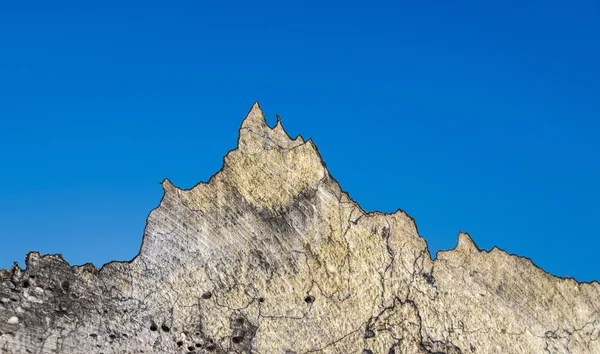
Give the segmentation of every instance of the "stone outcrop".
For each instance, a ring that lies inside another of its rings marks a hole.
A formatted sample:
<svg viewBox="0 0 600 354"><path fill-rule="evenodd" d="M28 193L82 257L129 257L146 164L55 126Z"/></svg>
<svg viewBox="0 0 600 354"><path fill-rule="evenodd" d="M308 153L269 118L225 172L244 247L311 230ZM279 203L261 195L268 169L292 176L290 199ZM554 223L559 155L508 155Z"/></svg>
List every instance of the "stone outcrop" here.
<svg viewBox="0 0 600 354"><path fill-rule="evenodd" d="M418 233L414 220L401 210L393 213L366 212L344 192L330 175L313 141L288 137L279 120L273 129L267 125L259 105L255 103L240 127L238 146L224 157L223 168L208 180L189 189L176 188L169 180L163 180L164 197L148 217L139 254L130 262L111 262L98 269L92 265L71 266L58 255L27 254L25 269L0 270L0 353L369 353L397 354L402 353L600 353L600 283L582 283L549 275L526 258L510 255L500 249L480 250L467 233L459 233L456 248L438 253L433 261L425 241Z"/></svg>

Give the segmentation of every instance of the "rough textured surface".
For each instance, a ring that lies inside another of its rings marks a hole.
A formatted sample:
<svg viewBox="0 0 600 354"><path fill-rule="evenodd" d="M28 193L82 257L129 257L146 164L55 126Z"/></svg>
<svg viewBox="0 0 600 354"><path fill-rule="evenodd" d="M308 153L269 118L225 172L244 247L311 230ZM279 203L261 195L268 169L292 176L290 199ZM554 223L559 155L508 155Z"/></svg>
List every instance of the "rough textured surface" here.
<svg viewBox="0 0 600 354"><path fill-rule="evenodd" d="M496 248L488 252L479 250L467 234L459 234L456 249L442 252L432 261L425 240L419 236L414 220L401 210L390 214L366 212L345 193L328 172L313 142L289 138L279 121L273 129L266 125L262 110L255 104L240 127L238 147L225 155L223 168L206 183L201 183L188 190L179 189L165 179L163 200L149 215L139 255L129 262L112 262L99 269L90 264L71 267L59 255L28 254L25 269L0 270L0 353L391 353L600 353L600 287L597 282L585 283L554 277L535 266L530 260L508 254Z"/></svg>

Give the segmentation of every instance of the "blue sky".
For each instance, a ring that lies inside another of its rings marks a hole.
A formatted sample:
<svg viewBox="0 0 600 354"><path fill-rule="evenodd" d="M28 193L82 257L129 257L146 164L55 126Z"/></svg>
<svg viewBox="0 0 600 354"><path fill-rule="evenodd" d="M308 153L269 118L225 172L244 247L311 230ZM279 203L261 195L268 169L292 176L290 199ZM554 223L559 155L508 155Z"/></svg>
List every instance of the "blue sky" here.
<svg viewBox="0 0 600 354"><path fill-rule="evenodd" d="M259 101L271 126L278 112L288 133L314 139L333 176L365 209L391 212L400 207L414 217L432 252L454 247L458 230L468 231L480 248L498 247L528 257L551 274L572 276L583 282L600 278L595 262L600 244L598 227L600 190L600 4L596 1L466 1L451 5L443 1L261 2L210 1L3 2L0 6L0 185L0 267L9 267L31 250L62 254L72 265L93 262L97 267L111 260L130 260L138 251L147 215L163 195L159 182L166 177L185 189L208 178L221 167L223 155L235 146L239 124L254 101Z"/></svg>

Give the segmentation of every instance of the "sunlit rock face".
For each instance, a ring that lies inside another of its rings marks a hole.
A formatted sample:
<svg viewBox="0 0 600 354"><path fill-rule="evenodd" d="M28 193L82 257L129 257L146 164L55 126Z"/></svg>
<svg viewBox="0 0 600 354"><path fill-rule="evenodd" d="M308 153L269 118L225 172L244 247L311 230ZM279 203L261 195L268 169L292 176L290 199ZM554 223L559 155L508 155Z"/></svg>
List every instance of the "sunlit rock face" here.
<svg viewBox="0 0 600 354"><path fill-rule="evenodd" d="M0 353L387 353L600 353L600 287L597 282L585 283L554 277L527 260L495 248L488 252L478 249L468 234L459 233L457 246L432 260L424 239L419 235L413 219L401 210L393 213L366 212L346 194L329 174L313 141L288 137L279 120L274 128L269 127L258 104L254 104L241 126L237 147L225 156L222 168L209 181L185 190L163 180L164 195L159 205L148 217L139 254L130 262L112 262L99 269L90 264L72 267L58 255L28 254L25 269L0 270Z"/></svg>

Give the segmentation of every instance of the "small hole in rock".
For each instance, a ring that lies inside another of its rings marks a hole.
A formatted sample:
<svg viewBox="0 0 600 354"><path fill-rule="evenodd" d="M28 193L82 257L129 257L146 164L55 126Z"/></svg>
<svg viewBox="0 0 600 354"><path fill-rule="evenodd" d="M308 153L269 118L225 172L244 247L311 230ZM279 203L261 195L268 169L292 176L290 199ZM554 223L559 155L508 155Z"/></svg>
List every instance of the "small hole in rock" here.
<svg viewBox="0 0 600 354"><path fill-rule="evenodd" d="M116 335L114 334L110 334L109 337L111 339L115 339L116 337Z"/></svg>
<svg viewBox="0 0 600 354"><path fill-rule="evenodd" d="M232 342L238 344L236 343L240 343L242 342L244 338L241 336L235 336L233 337L232 338Z"/></svg>
<svg viewBox="0 0 600 354"><path fill-rule="evenodd" d="M315 299L314 296L310 295L306 297L305 297L304 301L309 304L314 302Z"/></svg>
<svg viewBox="0 0 600 354"><path fill-rule="evenodd" d="M93 333L92 333L88 335L91 337L94 338L98 337L97 336L97 334Z"/></svg>
<svg viewBox="0 0 600 354"><path fill-rule="evenodd" d="M263 303L265 301L263 297L259 297L258 300L259 303Z"/></svg>
<svg viewBox="0 0 600 354"><path fill-rule="evenodd" d="M158 328L156 324L152 324L150 327L150 330L153 331L157 331Z"/></svg>
<svg viewBox="0 0 600 354"><path fill-rule="evenodd" d="M167 325L163 324L161 327L161 329L165 332L169 332L170 330L170 329Z"/></svg>
<svg viewBox="0 0 600 354"><path fill-rule="evenodd" d="M245 321L244 318L237 318L235 322L238 325L243 325Z"/></svg>
<svg viewBox="0 0 600 354"><path fill-rule="evenodd" d="M24 283L22 284L23 288L28 288L30 285L29 281L26 280L22 282Z"/></svg>
<svg viewBox="0 0 600 354"><path fill-rule="evenodd" d="M197 343L194 345L198 348L200 348L202 345L199 343Z"/></svg>
<svg viewBox="0 0 600 354"><path fill-rule="evenodd" d="M179 345L181 347L183 345L183 341L179 340L181 341L179 341L176 343L178 347Z"/></svg>
<svg viewBox="0 0 600 354"><path fill-rule="evenodd" d="M435 279L431 273L424 273L426 272L422 273L423 278L425 279L428 284L433 285L435 284Z"/></svg>
<svg viewBox="0 0 600 354"><path fill-rule="evenodd" d="M206 292L200 296L204 299L210 299L212 297L212 293L210 292Z"/></svg>
<svg viewBox="0 0 600 354"><path fill-rule="evenodd" d="M66 291L68 291L70 289L70 285L69 281L64 281L61 283L61 287Z"/></svg>
<svg viewBox="0 0 600 354"><path fill-rule="evenodd" d="M194 349L194 347L193 346L189 346L188 349L189 351L193 351Z"/></svg>
<svg viewBox="0 0 600 354"><path fill-rule="evenodd" d="M28 278L35 279L36 276L32 274L28 276L30 277Z"/></svg>
<svg viewBox="0 0 600 354"><path fill-rule="evenodd" d="M216 345L211 343L212 344L209 344L206 348L207 350L212 351L216 349Z"/></svg>

